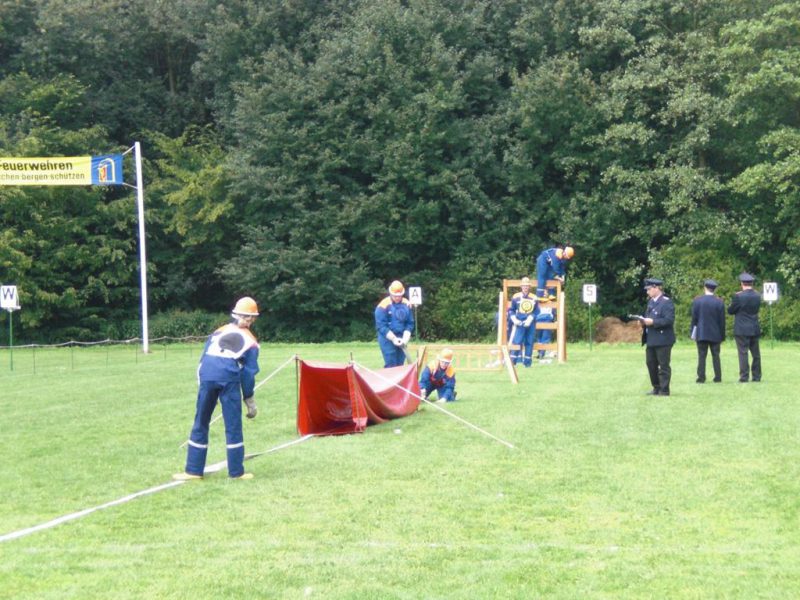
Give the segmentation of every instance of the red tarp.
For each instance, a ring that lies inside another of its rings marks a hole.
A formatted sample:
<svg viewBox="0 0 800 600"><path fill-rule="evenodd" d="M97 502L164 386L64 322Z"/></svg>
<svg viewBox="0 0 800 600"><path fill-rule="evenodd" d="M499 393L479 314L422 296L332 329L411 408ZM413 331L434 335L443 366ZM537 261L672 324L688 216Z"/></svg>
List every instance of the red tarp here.
<svg viewBox="0 0 800 600"><path fill-rule="evenodd" d="M420 395L416 364L374 370L374 373L350 364L327 363L300 361L299 400L297 422L298 431L302 435L312 434L325 435L361 432L370 424L381 423L412 414L418 407L419 399L405 390Z"/></svg>

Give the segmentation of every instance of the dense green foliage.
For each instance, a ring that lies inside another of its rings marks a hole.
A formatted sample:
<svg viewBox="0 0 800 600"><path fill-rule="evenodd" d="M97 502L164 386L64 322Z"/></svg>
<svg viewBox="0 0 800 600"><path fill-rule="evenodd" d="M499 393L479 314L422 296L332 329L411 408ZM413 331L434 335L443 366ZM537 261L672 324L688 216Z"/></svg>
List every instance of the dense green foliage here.
<svg viewBox="0 0 800 600"><path fill-rule="evenodd" d="M144 149L151 307L155 312L198 309L219 314L245 292L259 299L266 317L257 324L262 335L295 340L370 338L372 309L394 277L426 290L419 323L424 336L475 339L491 336L499 281L532 273L537 252L562 241L578 248L571 269L575 315L582 310L575 287L587 280L600 286L598 314L619 314L642 309L641 278L659 274L684 312L704 277L717 278L728 296L741 269L782 285L779 337L797 337L800 272L800 6L796 0L505 0L237 0L111 1L98 10L90 0L0 0L0 155L53 156L121 151L140 139ZM0 282L19 285L22 304L20 335L30 340L102 337L139 309L135 202L129 190L0 187Z"/></svg>

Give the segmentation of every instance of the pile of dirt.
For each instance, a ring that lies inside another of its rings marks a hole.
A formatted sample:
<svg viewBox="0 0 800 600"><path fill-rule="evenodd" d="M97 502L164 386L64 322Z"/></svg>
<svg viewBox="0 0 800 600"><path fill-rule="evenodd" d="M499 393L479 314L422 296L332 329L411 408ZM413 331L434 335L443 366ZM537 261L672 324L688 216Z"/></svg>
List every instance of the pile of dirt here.
<svg viewBox="0 0 800 600"><path fill-rule="evenodd" d="M640 343L642 332L638 322L634 320L626 323L615 317L605 317L597 323L595 330L595 335L594 340L599 343Z"/></svg>

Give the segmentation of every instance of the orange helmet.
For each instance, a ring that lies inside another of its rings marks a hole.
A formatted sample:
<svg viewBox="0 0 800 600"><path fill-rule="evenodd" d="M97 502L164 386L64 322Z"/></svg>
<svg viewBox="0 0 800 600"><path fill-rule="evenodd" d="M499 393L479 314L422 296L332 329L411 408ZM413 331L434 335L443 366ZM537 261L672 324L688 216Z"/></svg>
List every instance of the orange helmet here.
<svg viewBox="0 0 800 600"><path fill-rule="evenodd" d="M562 249L560 248L556 250L556 255L558 259L563 260L571 260L575 254L574 250L571 246L567 246Z"/></svg>
<svg viewBox="0 0 800 600"><path fill-rule="evenodd" d="M405 291L403 284L399 280L395 280L390 284L389 289L389 293L392 295L403 295Z"/></svg>
<svg viewBox="0 0 800 600"><path fill-rule="evenodd" d="M243 316L258 316L259 314L258 307L254 299L250 297L241 297L236 303L232 311L232 314Z"/></svg>
<svg viewBox="0 0 800 600"><path fill-rule="evenodd" d="M452 362L454 355L453 349L448 348L443 348L439 354L438 359L439 361L448 362Z"/></svg>

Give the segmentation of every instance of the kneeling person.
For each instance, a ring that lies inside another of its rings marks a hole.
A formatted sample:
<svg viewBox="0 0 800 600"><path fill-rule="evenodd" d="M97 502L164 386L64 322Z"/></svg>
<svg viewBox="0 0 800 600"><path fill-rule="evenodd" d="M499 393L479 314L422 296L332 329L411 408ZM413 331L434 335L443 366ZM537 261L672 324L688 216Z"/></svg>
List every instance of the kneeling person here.
<svg viewBox="0 0 800 600"><path fill-rule="evenodd" d="M419 384L423 398L429 398L432 392L436 390L439 402L451 402L456 400L456 393L455 389L456 381L455 370L452 364L454 354L451 349L445 348L440 353L436 360L430 362L422 371Z"/></svg>

